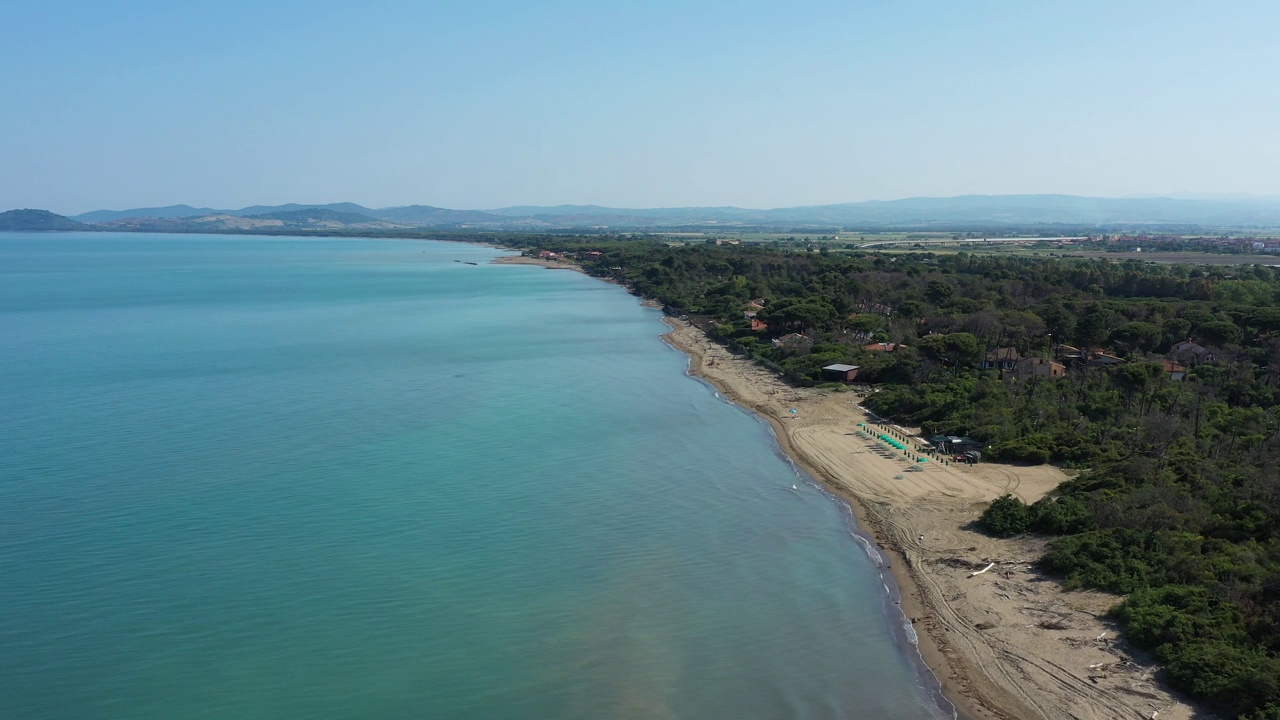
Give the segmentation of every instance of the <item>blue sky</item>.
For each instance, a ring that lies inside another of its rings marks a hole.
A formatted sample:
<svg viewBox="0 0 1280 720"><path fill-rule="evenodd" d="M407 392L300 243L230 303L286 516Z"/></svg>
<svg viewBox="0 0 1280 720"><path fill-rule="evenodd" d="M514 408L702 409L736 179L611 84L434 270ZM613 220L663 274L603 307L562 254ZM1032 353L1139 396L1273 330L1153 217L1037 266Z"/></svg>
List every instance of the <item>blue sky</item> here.
<svg viewBox="0 0 1280 720"><path fill-rule="evenodd" d="M524 204L590 203L619 206L728 205L770 207L931 195L1059 192L1107 197L1188 192L1280 195L1280 2L929 2L525 2L77 2L10 0L0 4L0 208L37 207L64 213L178 203L228 208L259 203L354 201L373 207L417 203L469 209Z"/></svg>

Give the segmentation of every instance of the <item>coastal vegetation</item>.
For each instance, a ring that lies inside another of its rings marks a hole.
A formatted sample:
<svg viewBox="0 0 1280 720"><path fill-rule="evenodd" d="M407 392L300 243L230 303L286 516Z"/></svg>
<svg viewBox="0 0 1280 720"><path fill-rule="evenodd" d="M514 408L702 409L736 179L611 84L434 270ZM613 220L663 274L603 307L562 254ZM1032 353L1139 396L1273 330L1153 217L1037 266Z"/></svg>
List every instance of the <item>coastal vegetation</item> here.
<svg viewBox="0 0 1280 720"><path fill-rule="evenodd" d="M997 536L1039 533L1057 538L1039 566L1072 588L1095 588L1125 595L1115 614L1132 642L1150 650L1163 662L1171 684L1240 718L1280 719L1280 347L1280 270L1259 266L1212 267L958 254L876 254L794 251L756 245L672 244L648 241L541 236L511 242L577 260L587 272L623 283L691 320L727 345L798 384L820 383L822 366L839 363L860 366L859 379L879 385L865 405L880 414L922 427L925 435L964 435L981 442L994 459L1027 463L1053 462L1083 470L1051 496L1028 507L1012 495L993 502L979 524ZM1060 371L1022 373L1023 362Z"/></svg>

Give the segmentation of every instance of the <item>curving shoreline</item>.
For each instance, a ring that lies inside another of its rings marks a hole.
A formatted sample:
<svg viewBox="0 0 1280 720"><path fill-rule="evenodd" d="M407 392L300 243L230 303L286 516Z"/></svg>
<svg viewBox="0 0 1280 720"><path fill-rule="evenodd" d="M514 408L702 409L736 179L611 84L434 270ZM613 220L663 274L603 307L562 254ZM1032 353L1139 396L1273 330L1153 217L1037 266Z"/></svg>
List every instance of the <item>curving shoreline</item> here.
<svg viewBox="0 0 1280 720"><path fill-rule="evenodd" d="M735 356L687 322L665 317L671 330L661 337L674 348L689 355L689 373L713 385L730 401L756 414L772 426L779 448L799 467L849 505L860 529L875 541L898 588L901 609L916 631L920 656L961 718L973 720L1136 718L1192 718L1195 711L1155 683L1156 668L1116 641L1117 627L1102 617L1120 598L1094 592L1068 592L1037 574L1029 563L1043 552L1043 540L994 540L968 527L990 500L1009 491L1031 502L1055 488L1067 475L1052 467L925 465L925 471L905 473L906 463L876 452L876 443L853 434L856 423L871 421L852 393L792 388L747 359ZM993 572L973 574L994 561Z"/></svg>
<svg viewBox="0 0 1280 720"><path fill-rule="evenodd" d="M1116 639L1119 628L1104 616L1121 598L1091 591L1067 591L1035 571L1031 563L1045 552L1044 539L995 540L972 529L972 523L992 499L1009 492L1030 503L1052 491L1068 475L1050 466L1021 467L987 463L971 466L925 464L922 472L906 472L907 462L879 451L884 447L853 432L859 422L875 421L857 403L853 393L791 387L747 358L734 355L688 322L664 316L671 330L661 336L668 345L689 356L688 373L713 386L729 401L753 413L771 426L778 448L799 468L849 506L859 530L881 551L898 592L900 608L914 630L920 659L940 684L942 694L964 720L1107 720L1114 718L1181 720L1206 716L1156 683L1157 666ZM492 261L582 271L576 264L508 255Z"/></svg>

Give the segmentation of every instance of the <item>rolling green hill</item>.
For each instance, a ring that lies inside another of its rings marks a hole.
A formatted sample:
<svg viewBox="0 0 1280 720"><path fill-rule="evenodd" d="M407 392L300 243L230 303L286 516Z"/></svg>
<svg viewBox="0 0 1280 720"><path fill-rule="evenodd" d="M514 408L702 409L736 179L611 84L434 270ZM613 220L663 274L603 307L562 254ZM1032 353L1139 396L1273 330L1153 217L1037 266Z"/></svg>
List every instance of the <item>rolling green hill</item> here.
<svg viewBox="0 0 1280 720"><path fill-rule="evenodd" d="M0 213L0 231L62 231L85 230L92 229L87 226L63 216L43 210L33 209L17 209Z"/></svg>

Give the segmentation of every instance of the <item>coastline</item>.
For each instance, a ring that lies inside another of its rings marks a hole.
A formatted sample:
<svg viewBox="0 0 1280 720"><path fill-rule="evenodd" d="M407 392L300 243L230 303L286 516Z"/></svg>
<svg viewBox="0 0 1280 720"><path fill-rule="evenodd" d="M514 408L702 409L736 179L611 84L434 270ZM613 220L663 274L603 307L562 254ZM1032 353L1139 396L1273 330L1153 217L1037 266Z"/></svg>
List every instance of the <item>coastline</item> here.
<svg viewBox="0 0 1280 720"><path fill-rule="evenodd" d="M747 359L734 355L687 322L664 316L671 330L661 336L668 345L689 356L689 374L711 384L729 401L757 415L771 426L779 448L795 465L849 505L858 527L882 553L898 591L900 608L915 632L920 660L939 681L942 694L965 720L1149 718L1192 718L1195 710L1155 683L1156 667L1116 640L1118 628L1103 616L1120 598L1096 592L1066 591L1034 570L1029 563L1045 551L1043 539L994 540L969 527L989 501L1008 491L1031 503L1056 487L1067 475L1049 466L1021 467L985 463L974 466L922 464L923 472L907 472L908 462L880 450L886 446L854 433L858 422L874 422L854 393L791 387ZM990 563L996 564L986 573L976 574Z"/></svg>
<svg viewBox="0 0 1280 720"><path fill-rule="evenodd" d="M736 357L685 322L663 318L672 329L662 337L672 348L689 355L689 373L718 389L727 400L757 415L772 428L779 448L802 470L848 504L862 532L874 539L900 591L902 610L917 630L919 653L962 718L1153 718L1205 717L1154 682L1156 667L1121 644L1113 644L1117 628L1102 616L1120 598L1092 592L1066 592L1037 574L1028 563L1043 553L1044 542L1036 539L993 540L968 528L988 501L1008 490L1031 502L1047 493L1065 476L1046 468L1025 468L992 464L904 475L909 482L938 479L919 488L901 488L887 479L904 468L870 450L875 444L850 435L853 426L869 419L850 393L792 388L744 358ZM494 258L491 263L532 265L587 273L575 264L512 255ZM801 410L797 421L784 414L787 406ZM514 249L475 241L479 245L510 252ZM998 566L974 578L990 561ZM1045 620L1062 628L1038 626ZM649 308L661 305L644 299Z"/></svg>
<svg viewBox="0 0 1280 720"><path fill-rule="evenodd" d="M548 269L563 270L571 270L585 274L581 267L574 263L530 257L523 255L505 255L494 258L490 264L495 264L534 265ZM512 249L503 247L490 245L496 249L507 250Z"/></svg>

